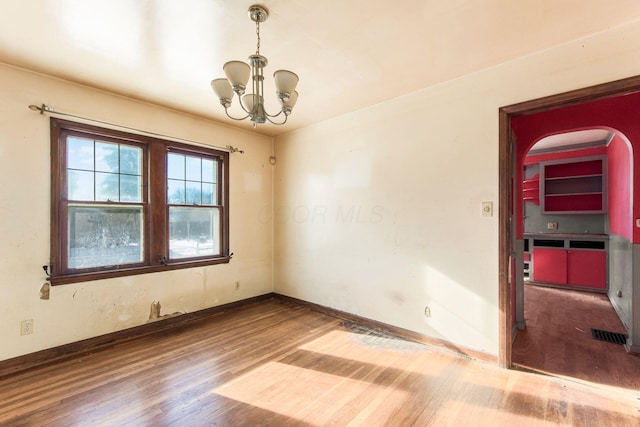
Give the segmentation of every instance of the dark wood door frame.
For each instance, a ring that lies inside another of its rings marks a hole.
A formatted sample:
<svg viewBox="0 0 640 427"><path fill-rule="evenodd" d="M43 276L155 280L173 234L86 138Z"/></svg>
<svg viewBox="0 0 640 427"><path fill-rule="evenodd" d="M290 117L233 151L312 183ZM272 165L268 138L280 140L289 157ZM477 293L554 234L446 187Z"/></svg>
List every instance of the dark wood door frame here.
<svg viewBox="0 0 640 427"><path fill-rule="evenodd" d="M516 148L516 144L511 131L511 119L517 116L526 115L574 105L605 98L623 95L640 91L640 75L624 79L524 102L499 108L499 289L499 363L501 367L511 368L512 332L512 297L510 271L514 250L512 243L512 221L522 220L514 217L515 202L513 196L516 184L513 179Z"/></svg>

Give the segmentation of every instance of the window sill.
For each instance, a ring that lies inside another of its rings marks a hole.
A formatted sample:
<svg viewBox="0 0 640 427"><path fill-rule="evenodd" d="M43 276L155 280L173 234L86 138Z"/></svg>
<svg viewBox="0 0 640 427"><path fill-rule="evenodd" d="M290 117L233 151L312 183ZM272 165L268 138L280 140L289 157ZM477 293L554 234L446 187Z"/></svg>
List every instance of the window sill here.
<svg viewBox="0 0 640 427"><path fill-rule="evenodd" d="M198 261L180 262L169 263L165 265L160 265L148 266L114 270L65 275L49 276L48 281L54 286L75 283L92 281L120 277L167 271L181 269L199 267L227 263L229 263L231 257L227 256L217 258Z"/></svg>

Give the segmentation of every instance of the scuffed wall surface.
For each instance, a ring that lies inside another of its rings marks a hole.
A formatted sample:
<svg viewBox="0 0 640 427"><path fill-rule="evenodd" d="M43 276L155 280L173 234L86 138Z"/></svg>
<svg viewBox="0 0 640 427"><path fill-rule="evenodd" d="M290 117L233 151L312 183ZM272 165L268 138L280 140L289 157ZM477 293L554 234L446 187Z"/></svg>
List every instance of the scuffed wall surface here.
<svg viewBox="0 0 640 427"><path fill-rule="evenodd" d="M484 70L276 138L275 215L275 291L398 326L489 354L498 354L498 128L499 107L635 75L640 67L640 24L634 23ZM482 217L481 206L483 201L494 202L494 217Z"/></svg>
<svg viewBox="0 0 640 427"><path fill-rule="evenodd" d="M146 323L149 319L151 302L158 301L162 304L162 315L189 312L272 292L272 227L264 213L272 210L272 166L268 163L272 150L272 139L240 130L67 82L0 65L0 180L0 296L0 361L17 356ZM26 108L31 104L45 103L65 112L153 132L219 146L232 145L244 150L246 154L232 154L230 158L230 247L235 256L229 264L164 272L51 287L49 300L40 299L40 290L46 279L42 268L49 260L50 161L49 118ZM34 319L33 335L20 336L21 320Z"/></svg>

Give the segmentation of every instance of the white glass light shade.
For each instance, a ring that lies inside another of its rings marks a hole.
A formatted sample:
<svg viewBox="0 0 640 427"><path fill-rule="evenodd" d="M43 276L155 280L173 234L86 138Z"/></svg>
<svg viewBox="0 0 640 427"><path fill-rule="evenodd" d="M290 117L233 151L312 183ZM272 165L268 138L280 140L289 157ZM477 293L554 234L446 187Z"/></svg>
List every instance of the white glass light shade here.
<svg viewBox="0 0 640 427"><path fill-rule="evenodd" d="M211 81L211 86L215 94L221 99L227 99L231 100L233 97L233 91L231 86L226 78L218 78L220 79L215 79Z"/></svg>
<svg viewBox="0 0 640 427"><path fill-rule="evenodd" d="M290 71L286 70L277 70L274 74L274 78L277 92L283 93L284 92L291 94L293 93L297 85L299 80L298 76L294 73Z"/></svg>
<svg viewBox="0 0 640 427"><path fill-rule="evenodd" d="M223 67L226 76L232 86L240 86L244 88L249 80L250 72L250 66L244 62L240 61L228 61Z"/></svg>
<svg viewBox="0 0 640 427"><path fill-rule="evenodd" d="M290 96L288 100L282 102L282 106L290 110L294 107L297 101L299 95L297 91L290 92Z"/></svg>
<svg viewBox="0 0 640 427"><path fill-rule="evenodd" d="M242 97L242 101L247 111L251 112L254 108L254 104L258 103L262 103L262 97L259 96L254 94L247 94Z"/></svg>

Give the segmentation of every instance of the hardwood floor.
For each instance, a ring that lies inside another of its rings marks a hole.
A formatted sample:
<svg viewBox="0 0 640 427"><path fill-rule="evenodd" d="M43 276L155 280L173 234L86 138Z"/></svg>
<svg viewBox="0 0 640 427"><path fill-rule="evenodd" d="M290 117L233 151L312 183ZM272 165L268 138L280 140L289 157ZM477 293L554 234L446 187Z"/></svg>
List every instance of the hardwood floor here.
<svg viewBox="0 0 640 427"><path fill-rule="evenodd" d="M352 324L298 305L270 300L216 315L208 319L153 336L148 336L85 356L38 368L0 380L0 425L32 426L234 426L255 425L272 426L343 425L366 426L445 425L502 426L555 425L638 426L640 401L626 394L619 394L554 378L516 371L501 370L494 366Z"/></svg>
<svg viewBox="0 0 640 427"><path fill-rule="evenodd" d="M525 285L525 312L526 330L519 331L513 345L512 358L514 364L554 374L625 389L636 392L640 391L640 356L628 354L622 345L595 340L591 336L591 328L621 333L627 333L605 294L601 294Z"/></svg>

